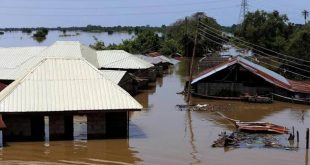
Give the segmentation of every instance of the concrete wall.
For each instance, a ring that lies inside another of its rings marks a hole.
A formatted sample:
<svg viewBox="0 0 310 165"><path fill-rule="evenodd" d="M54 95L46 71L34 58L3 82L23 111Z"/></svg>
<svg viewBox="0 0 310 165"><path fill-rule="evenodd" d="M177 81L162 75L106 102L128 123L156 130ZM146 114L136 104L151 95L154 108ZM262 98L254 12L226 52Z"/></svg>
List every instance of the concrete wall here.
<svg viewBox="0 0 310 165"><path fill-rule="evenodd" d="M7 129L4 130L4 141L44 141L45 137L45 132L49 134L49 140L73 140L73 114L54 114L50 115L46 114L37 114L27 114L3 115L3 119L7 126ZM87 128L88 139L119 138L128 138L128 112L99 112L97 113L87 113ZM46 124L44 118L48 118L48 122ZM82 113L77 115L83 115ZM44 130L46 125L46 131Z"/></svg>
<svg viewBox="0 0 310 165"><path fill-rule="evenodd" d="M105 113L101 113L99 114L88 114L87 117L87 134L88 139L105 138L106 134L106 121L105 117L106 117Z"/></svg>
<svg viewBox="0 0 310 165"><path fill-rule="evenodd" d="M65 120L63 115L52 115L48 116L49 118L49 132L50 140L59 140L64 139L65 133Z"/></svg>
<svg viewBox="0 0 310 165"><path fill-rule="evenodd" d="M108 112L110 113L106 113L106 130L107 138L127 138L128 136L128 123L128 112Z"/></svg>
<svg viewBox="0 0 310 165"><path fill-rule="evenodd" d="M4 141L40 141L44 140L44 116L38 115L3 115L3 119L7 126L7 130L6 128L3 133Z"/></svg>
<svg viewBox="0 0 310 165"><path fill-rule="evenodd" d="M4 116L4 121L8 129L6 131L5 129L4 136L10 135L8 136L31 136L31 120L30 118L26 118L23 116Z"/></svg>

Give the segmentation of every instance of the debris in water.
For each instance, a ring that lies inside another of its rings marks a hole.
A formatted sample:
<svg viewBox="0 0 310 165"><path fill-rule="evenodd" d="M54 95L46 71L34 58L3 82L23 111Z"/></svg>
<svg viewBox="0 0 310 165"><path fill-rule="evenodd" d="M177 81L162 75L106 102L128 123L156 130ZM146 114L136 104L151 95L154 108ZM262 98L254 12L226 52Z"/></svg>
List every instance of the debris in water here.
<svg viewBox="0 0 310 165"><path fill-rule="evenodd" d="M240 132L233 132L229 135L225 133L227 132L222 132L217 140L213 142L212 147L222 147L243 148L272 148L279 149L292 150L296 150L299 148L295 146L291 144L290 144L285 135L273 134L252 134Z"/></svg>
<svg viewBox="0 0 310 165"><path fill-rule="evenodd" d="M219 105L203 104L198 104L196 105L176 105L179 109L181 111L185 110L192 111L207 111L211 112L222 111L229 111L232 109L228 107L230 106Z"/></svg>
<svg viewBox="0 0 310 165"><path fill-rule="evenodd" d="M267 122L242 122L238 120L232 119L227 117L221 113L220 112L216 112L224 118L228 120L234 124L239 131L255 133L272 133L283 134L287 134L289 130L289 129L283 126ZM291 138L293 138L292 136Z"/></svg>

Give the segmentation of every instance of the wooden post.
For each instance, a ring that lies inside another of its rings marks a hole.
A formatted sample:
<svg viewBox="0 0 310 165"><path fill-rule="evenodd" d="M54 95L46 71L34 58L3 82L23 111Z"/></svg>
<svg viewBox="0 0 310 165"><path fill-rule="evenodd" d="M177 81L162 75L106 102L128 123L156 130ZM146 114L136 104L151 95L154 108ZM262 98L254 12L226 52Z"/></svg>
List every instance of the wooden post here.
<svg viewBox="0 0 310 165"><path fill-rule="evenodd" d="M309 149L309 128L307 128L306 135L306 149Z"/></svg>
<svg viewBox="0 0 310 165"><path fill-rule="evenodd" d="M193 74L193 70L194 60L196 52L196 47L197 41L198 31L200 20L199 18L198 23L198 24L195 34L196 32L195 36L194 45L192 55L190 69L189 81L188 82L187 100L188 104L190 102L191 92L191 83Z"/></svg>
<svg viewBox="0 0 310 165"><path fill-rule="evenodd" d="M295 132L297 133L297 143L299 143L299 131Z"/></svg>

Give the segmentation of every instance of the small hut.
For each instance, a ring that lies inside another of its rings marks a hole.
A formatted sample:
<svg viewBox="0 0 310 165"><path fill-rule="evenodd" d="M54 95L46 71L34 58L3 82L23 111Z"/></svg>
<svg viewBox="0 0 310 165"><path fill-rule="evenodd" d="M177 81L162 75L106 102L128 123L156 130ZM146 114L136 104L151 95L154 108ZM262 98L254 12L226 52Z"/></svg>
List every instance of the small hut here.
<svg viewBox="0 0 310 165"><path fill-rule="evenodd" d="M88 139L97 138L124 138L128 137L128 133L129 111L141 110L142 106L124 90L107 78L95 67L84 59L75 57L44 57L32 67L27 72L5 88L0 94L0 112L7 127L4 131L4 141L11 141L44 140L45 134L45 129L49 129L49 134L50 140L67 139L73 139L73 117L76 115L87 115L87 133ZM48 118L49 124L48 128L45 128L44 118Z"/></svg>
<svg viewBox="0 0 310 165"><path fill-rule="evenodd" d="M243 95L262 96L266 96L271 95L278 97L274 99L285 98L289 100L285 100L291 102L295 100L305 101L309 100L310 96L310 85L303 82L301 82L290 80L264 67L254 63L241 57L237 57L229 60L213 67L207 69L202 72L191 82L193 90L193 94L196 95L210 98L227 99L241 99Z"/></svg>

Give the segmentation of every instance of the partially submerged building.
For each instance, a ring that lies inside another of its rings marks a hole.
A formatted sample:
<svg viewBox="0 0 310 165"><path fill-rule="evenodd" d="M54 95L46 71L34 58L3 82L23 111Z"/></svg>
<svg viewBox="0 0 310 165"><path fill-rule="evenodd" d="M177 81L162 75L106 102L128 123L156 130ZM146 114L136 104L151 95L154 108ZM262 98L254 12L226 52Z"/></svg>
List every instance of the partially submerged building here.
<svg viewBox="0 0 310 165"><path fill-rule="evenodd" d="M272 95L276 97L275 99L280 99L292 102L304 101L305 104L310 98L310 84L308 84L301 82L290 80L273 71L252 62L241 57L237 57L228 61L207 69L202 72L191 82L193 90L192 94L204 97L222 99L241 99L241 96L246 95L257 96L255 95L265 96Z"/></svg>
<svg viewBox="0 0 310 165"><path fill-rule="evenodd" d="M163 55L158 52L151 52L153 53L148 53L147 56L154 58L161 61L160 65L164 68L162 69L165 70L169 69L170 64L171 65L174 65L180 61L173 59L171 59Z"/></svg>
<svg viewBox="0 0 310 165"><path fill-rule="evenodd" d="M137 93L138 89L138 87L135 83L135 78L134 80L133 75L129 74L127 71L111 70L100 70L104 76L105 76L112 81L117 84L129 93L133 95Z"/></svg>
<svg viewBox="0 0 310 165"><path fill-rule="evenodd" d="M49 134L50 140L65 139L73 139L73 116L78 115L87 115L87 134L89 139L94 138L124 138L128 137L128 133L129 111L141 110L142 106L132 97L126 91L110 80L95 67L83 58L69 57L45 57L30 68L30 70L5 88L0 94L0 112L7 127L4 131L4 141L23 140L44 140L45 131L44 117L49 119Z"/></svg>
<svg viewBox="0 0 310 165"><path fill-rule="evenodd" d="M134 55L141 59L150 63L154 65L156 70L156 76L158 77L162 77L163 75L163 70L162 61L161 59L148 56L142 55Z"/></svg>
<svg viewBox="0 0 310 165"><path fill-rule="evenodd" d="M104 50L100 51L97 51L97 55L99 66L98 68L101 70L124 70L135 75L137 77L141 79L145 79L151 82L155 82L156 80L156 74L154 65L135 56L123 50Z"/></svg>

